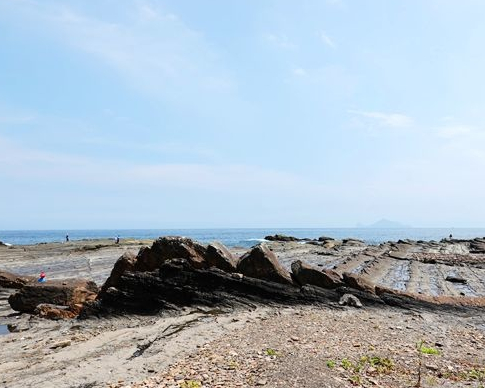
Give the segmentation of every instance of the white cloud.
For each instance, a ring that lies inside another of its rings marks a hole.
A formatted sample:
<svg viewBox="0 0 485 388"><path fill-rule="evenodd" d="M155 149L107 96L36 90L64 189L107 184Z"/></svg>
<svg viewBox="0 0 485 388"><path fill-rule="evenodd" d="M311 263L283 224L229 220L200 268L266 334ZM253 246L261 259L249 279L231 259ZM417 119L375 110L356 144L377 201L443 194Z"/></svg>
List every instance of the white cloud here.
<svg viewBox="0 0 485 388"><path fill-rule="evenodd" d="M410 127L413 123L413 119L410 117L402 114L396 113L389 113L370 111L348 110L348 113L358 116L370 119L377 123L379 126L388 127L399 128Z"/></svg>
<svg viewBox="0 0 485 388"><path fill-rule="evenodd" d="M268 33L264 35L264 39L269 43L279 48L286 49L293 49L297 48L297 45L290 40L285 34L278 34Z"/></svg>
<svg viewBox="0 0 485 388"><path fill-rule="evenodd" d="M226 70L213 46L208 42L202 34L190 28L178 17L144 1L135 3L120 9L126 13L124 20L116 23L84 14L68 5L62 5L31 1L23 2L22 15L31 20L60 41L87 54L93 59L114 70L131 86L143 92L172 101L182 101L186 103L192 99L194 103L200 102L200 95L209 92L212 96L223 95L233 91L235 82Z"/></svg>
<svg viewBox="0 0 485 388"><path fill-rule="evenodd" d="M336 48L336 44L334 42L324 31L320 31L318 35L324 44L331 48Z"/></svg>

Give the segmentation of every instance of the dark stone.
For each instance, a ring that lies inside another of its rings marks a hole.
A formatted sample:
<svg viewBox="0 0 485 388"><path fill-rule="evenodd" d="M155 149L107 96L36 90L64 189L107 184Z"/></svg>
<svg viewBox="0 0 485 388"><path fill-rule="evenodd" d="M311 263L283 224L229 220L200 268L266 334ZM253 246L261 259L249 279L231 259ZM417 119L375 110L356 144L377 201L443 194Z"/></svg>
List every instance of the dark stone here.
<svg viewBox="0 0 485 388"><path fill-rule="evenodd" d="M366 245L364 241L352 238L346 238L348 239L343 239L342 242L344 245L353 246L364 246Z"/></svg>
<svg viewBox="0 0 485 388"><path fill-rule="evenodd" d="M83 304L87 301L95 299L98 289L94 282L82 279L69 279L62 281L50 281L43 283L31 283L27 284L14 294L10 295L8 301L12 309L22 312L33 313L38 305L46 303L55 305L68 306L74 308L78 308L74 305Z"/></svg>
<svg viewBox="0 0 485 388"><path fill-rule="evenodd" d="M467 282L467 280L461 277L453 275L448 275L445 280L450 282L455 283L466 284Z"/></svg>
<svg viewBox="0 0 485 388"><path fill-rule="evenodd" d="M476 238L476 239L470 241L470 253L477 254L481 254L485 253L485 242L484 240L480 238Z"/></svg>
<svg viewBox="0 0 485 388"><path fill-rule="evenodd" d="M235 272L236 270L237 260L227 248L223 244L215 242L208 245L205 258L209 267L215 267L220 269L226 272Z"/></svg>
<svg viewBox="0 0 485 388"><path fill-rule="evenodd" d="M282 267L274 253L265 245L258 245L249 252L242 256L237 266L237 271L240 272L246 276L284 284L292 284L291 278L288 272Z"/></svg>
<svg viewBox="0 0 485 388"><path fill-rule="evenodd" d="M334 238L325 236L322 236L318 238L318 241L323 242L331 241L335 240Z"/></svg>
<svg viewBox="0 0 485 388"><path fill-rule="evenodd" d="M309 265L299 260L297 260L291 264L292 276L296 281L299 285L304 285L308 284L320 287L329 289L333 289L339 287L343 285L342 277L336 272L331 270L324 270L322 271Z"/></svg>
<svg viewBox="0 0 485 388"><path fill-rule="evenodd" d="M272 236L267 236L263 239L270 241L288 242L293 241L300 241L300 239L292 236L280 235L281 234L276 234Z"/></svg>
<svg viewBox="0 0 485 388"><path fill-rule="evenodd" d="M164 261L174 258L182 258L187 260L195 268L203 268L207 267L207 263L204 258L206 254L206 248L190 239L183 237L176 237L171 236L167 237L161 237L154 242L151 248L142 248L137 256L134 271L152 271L161 267Z"/></svg>
<svg viewBox="0 0 485 388"><path fill-rule="evenodd" d="M136 259L136 255L131 252L125 252L115 263L110 275L102 287L100 293L104 292L110 287L116 286L121 276L126 272L130 272L134 271Z"/></svg>
<svg viewBox="0 0 485 388"><path fill-rule="evenodd" d="M4 271L0 271L0 287L6 288L19 289L25 285L30 282L35 282L37 279L31 276L22 276L11 273Z"/></svg>
<svg viewBox="0 0 485 388"><path fill-rule="evenodd" d="M298 288L288 284L277 283L246 276L236 273L228 273L214 267L203 269L196 269L184 259L172 259L163 263L160 269L152 272L127 272L120 277L117 287L109 287L101 298L94 303L86 305L81 317L85 318L90 316L122 311L136 313L153 313L160 310L173 309L191 305L224 307L253 306L257 304L280 304L289 305L296 304L325 303L338 300L338 295L333 291L310 286Z"/></svg>

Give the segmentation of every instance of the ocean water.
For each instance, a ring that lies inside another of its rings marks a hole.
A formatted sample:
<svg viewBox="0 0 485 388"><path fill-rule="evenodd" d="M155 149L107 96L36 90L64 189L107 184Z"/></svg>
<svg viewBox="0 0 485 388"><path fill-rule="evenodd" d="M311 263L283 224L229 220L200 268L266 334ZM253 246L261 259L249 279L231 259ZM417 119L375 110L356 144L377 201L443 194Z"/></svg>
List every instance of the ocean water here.
<svg viewBox="0 0 485 388"><path fill-rule="evenodd" d="M369 244L377 244L387 241L396 241L400 239L425 240L434 240L438 241L452 234L454 238L472 238L485 236L485 228L391 228L387 229L367 228L333 228L265 229L247 229L131 229L93 230L34 230L0 231L0 241L14 245L25 245L52 242L63 242L67 233L71 241L88 239L113 238L117 236L121 238L152 239L163 236L183 236L191 238L203 243L218 241L229 247L239 246L244 247L250 247L264 240L267 235L281 234L303 238L317 238L321 236L326 236L338 239L347 238L358 238Z"/></svg>

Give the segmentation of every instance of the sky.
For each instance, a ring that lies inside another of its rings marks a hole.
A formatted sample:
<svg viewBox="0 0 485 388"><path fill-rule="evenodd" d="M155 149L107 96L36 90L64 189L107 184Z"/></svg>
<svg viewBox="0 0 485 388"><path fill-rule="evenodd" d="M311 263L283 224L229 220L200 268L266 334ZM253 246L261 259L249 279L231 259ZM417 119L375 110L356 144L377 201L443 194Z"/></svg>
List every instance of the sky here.
<svg viewBox="0 0 485 388"><path fill-rule="evenodd" d="M270 0L158 0L99 0L95 1L0 0L0 230L35 229L305 227L351 227L385 218L418 227L485 227L485 218L485 45L485 2L478 0L318 0L310 1Z"/></svg>

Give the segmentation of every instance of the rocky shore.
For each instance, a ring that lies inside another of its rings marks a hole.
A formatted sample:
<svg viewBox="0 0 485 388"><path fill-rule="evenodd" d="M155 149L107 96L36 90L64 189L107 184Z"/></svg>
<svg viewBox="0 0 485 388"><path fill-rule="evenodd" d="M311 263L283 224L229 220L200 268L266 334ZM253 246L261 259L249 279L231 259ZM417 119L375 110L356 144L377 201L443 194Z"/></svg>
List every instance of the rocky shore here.
<svg viewBox="0 0 485 388"><path fill-rule="evenodd" d="M271 242L249 250L229 249L217 243L205 246L184 238L162 238L155 241L88 241L63 244L42 244L26 247L0 246L0 298L0 325L7 325L11 333L0 336L5 361L0 362L0 387L24 387L38 385L39 377L58 387L120 387L124 386L197 387L259 386L342 387L354 385L391 387L414 386L480 386L485 378L485 240L401 241L369 246L356 239L335 240L327 237L303 241L285 236L268 236ZM43 284L35 283L35 275L46 270L48 281ZM80 315L77 319L60 319Z"/></svg>

